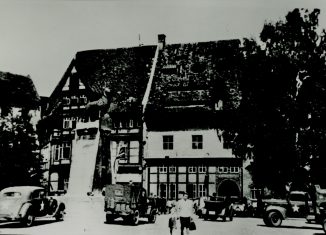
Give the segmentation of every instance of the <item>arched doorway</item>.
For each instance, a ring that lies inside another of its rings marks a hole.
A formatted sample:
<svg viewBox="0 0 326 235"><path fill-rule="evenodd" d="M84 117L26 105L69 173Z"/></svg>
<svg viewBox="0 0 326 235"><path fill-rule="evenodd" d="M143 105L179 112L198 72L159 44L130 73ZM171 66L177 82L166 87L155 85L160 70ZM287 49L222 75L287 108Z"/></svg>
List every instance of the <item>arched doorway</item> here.
<svg viewBox="0 0 326 235"><path fill-rule="evenodd" d="M225 180L220 183L220 184L217 191L219 196L228 196L226 195L233 196L240 196L240 190L238 185L235 181L231 180Z"/></svg>

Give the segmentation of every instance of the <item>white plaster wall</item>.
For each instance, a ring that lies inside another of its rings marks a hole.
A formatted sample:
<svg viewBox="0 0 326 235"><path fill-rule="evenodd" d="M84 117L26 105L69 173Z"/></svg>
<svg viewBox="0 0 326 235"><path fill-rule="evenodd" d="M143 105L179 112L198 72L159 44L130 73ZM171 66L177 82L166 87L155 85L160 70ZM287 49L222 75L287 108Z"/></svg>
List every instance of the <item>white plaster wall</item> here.
<svg viewBox="0 0 326 235"><path fill-rule="evenodd" d="M224 140L220 141L217 135L217 131L214 129L207 130L198 130L176 131L155 132L151 131L147 133L147 158L163 158L168 155L171 158L185 158L183 157L191 158L206 157L204 158L215 157L213 158L219 157L224 158L233 157L231 149L223 149L223 141ZM173 135L174 140L173 146L174 150L163 150L163 135ZM203 149L192 149L192 135L203 135Z"/></svg>

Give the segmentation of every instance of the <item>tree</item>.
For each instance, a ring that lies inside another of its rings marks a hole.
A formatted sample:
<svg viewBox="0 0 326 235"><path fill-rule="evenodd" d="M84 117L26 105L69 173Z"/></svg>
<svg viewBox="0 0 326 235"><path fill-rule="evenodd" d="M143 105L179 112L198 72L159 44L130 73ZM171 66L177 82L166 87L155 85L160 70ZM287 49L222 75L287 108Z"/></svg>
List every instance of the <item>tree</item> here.
<svg viewBox="0 0 326 235"><path fill-rule="evenodd" d="M36 133L32 125L29 121L30 117L23 110L22 115L14 116L9 111L8 115L0 117L0 175L1 179L0 184L0 189L8 186L25 185L40 185L40 180L42 176L41 164L42 160L38 152L38 142Z"/></svg>
<svg viewBox="0 0 326 235"><path fill-rule="evenodd" d="M320 156L324 150L322 144L326 137L325 125L321 126L325 117L326 104L323 100L325 94L325 31L320 31L318 27L318 17L321 12L317 9L311 11L300 9L295 9L287 14L284 21L273 23L266 22L260 35L261 43L249 38L244 40L244 52L243 74L240 84L242 100L239 112L239 119L241 123L234 147L234 152L241 152L242 157L252 151L255 157L251 169L254 183L261 187L266 186L281 194L287 181L295 181L302 174L298 174L306 161L312 156ZM308 143L302 140L305 135L313 136ZM301 178L299 183L303 183Z"/></svg>

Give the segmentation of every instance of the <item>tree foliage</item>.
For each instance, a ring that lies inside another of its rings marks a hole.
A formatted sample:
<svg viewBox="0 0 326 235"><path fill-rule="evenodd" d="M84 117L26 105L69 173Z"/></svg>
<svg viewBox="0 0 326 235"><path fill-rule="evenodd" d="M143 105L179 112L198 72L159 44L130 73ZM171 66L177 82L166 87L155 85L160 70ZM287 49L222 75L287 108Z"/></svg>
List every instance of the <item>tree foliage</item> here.
<svg viewBox="0 0 326 235"><path fill-rule="evenodd" d="M295 9L286 15L285 20L274 23L266 22L260 35L261 42L257 42L253 39L244 39L244 62L242 66L243 75L240 82L240 87L242 95L242 100L239 112L239 127L234 150L238 155L245 156L252 152L255 159L250 167L254 182L258 186L266 186L281 194L287 181L296 181L299 185L304 183L301 170L307 162L311 163L313 159L319 159L318 168L311 169L312 172L324 172L320 166L324 166L325 152L324 148L326 132L324 121L326 117L325 88L325 31L320 31L318 24L318 17L321 12L317 9L310 11L302 9Z"/></svg>
<svg viewBox="0 0 326 235"><path fill-rule="evenodd" d="M18 116L13 116L10 112L8 115L0 117L0 179L1 177L0 185L0 189L8 186L25 185L39 185L42 176L41 165L42 160L37 150L38 146L37 135L32 125L29 121L30 118L23 111L23 114Z"/></svg>

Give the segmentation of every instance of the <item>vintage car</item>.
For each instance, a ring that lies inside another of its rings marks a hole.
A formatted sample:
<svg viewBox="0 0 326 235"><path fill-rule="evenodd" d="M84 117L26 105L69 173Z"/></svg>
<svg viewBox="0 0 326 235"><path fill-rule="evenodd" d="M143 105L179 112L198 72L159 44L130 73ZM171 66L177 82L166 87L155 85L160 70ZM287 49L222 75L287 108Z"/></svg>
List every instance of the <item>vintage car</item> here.
<svg viewBox="0 0 326 235"><path fill-rule="evenodd" d="M263 219L264 223L268 226L277 227L281 225L283 220L287 218L305 218L309 221L308 217L313 216L313 219L319 222L319 217L318 208L313 208L312 202L308 193L303 191L293 191L288 195L287 199L275 199L263 200L264 206L264 210Z"/></svg>
<svg viewBox="0 0 326 235"><path fill-rule="evenodd" d="M124 185L118 184L111 184L106 186L105 193L104 210L106 213L106 222L109 223L113 222L115 218L121 217L125 221L133 225L138 225L140 217L147 218L149 223L155 223L157 214L157 208L156 203L154 198L152 199L147 198L146 190L139 186Z"/></svg>
<svg viewBox="0 0 326 235"><path fill-rule="evenodd" d="M218 218L222 218L224 222L228 216L230 221L234 220L233 219L233 205L230 197L218 196L214 197L210 197L210 200L206 200L205 202L205 206L203 212L203 216L204 220L209 220L207 219L215 220Z"/></svg>
<svg viewBox="0 0 326 235"><path fill-rule="evenodd" d="M238 217L251 216L251 214L249 214L248 207L248 200L246 198L232 197L231 198L233 210L233 215Z"/></svg>
<svg viewBox="0 0 326 235"><path fill-rule="evenodd" d="M17 221L21 222L25 226L31 226L34 222L35 218L54 218L57 220L63 220L65 212L65 204L61 202L57 199L53 197L46 197L44 188L40 187L32 186L17 186L15 187L10 187L3 189L0 193L0 219L5 219L11 221Z"/></svg>

